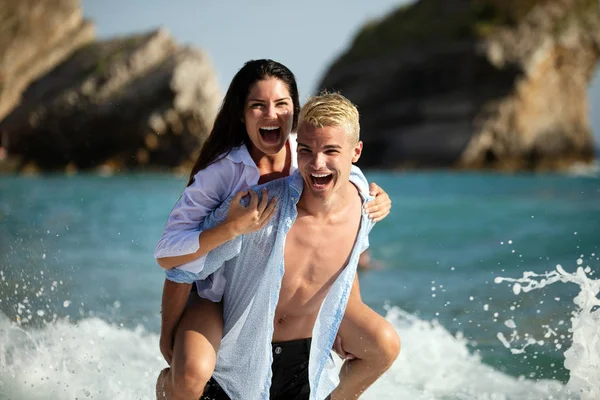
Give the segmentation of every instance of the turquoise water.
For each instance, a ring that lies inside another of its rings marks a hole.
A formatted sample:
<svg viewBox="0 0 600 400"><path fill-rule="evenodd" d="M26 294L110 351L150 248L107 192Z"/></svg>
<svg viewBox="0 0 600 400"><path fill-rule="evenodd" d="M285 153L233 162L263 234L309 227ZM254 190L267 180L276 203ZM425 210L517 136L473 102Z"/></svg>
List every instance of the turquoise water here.
<svg viewBox="0 0 600 400"><path fill-rule="evenodd" d="M364 398L421 398L426 399L483 398L559 398L570 373L561 365L570 342L569 321L578 287L562 284L517 296L507 283L494 284L494 277L520 277L524 271L548 272L558 264L573 272L579 264L590 267L590 277L596 279L600 266L600 179L596 177L529 175L464 174L443 172L395 173L371 171L366 176L387 190L393 201L392 214L373 229L370 249L380 268L359 273L363 300L394 323L403 340L402 355L379 385L366 393ZM51 391L55 398L152 398L153 379L164 364L158 350L159 311L163 274L151 256L170 210L185 185L185 178L168 175L137 174L111 177L93 175L30 177L0 176L0 393L9 393L15 399L43 399ZM557 332L556 341L528 347L523 354L513 354L496 338L498 333L510 334L506 320L513 320L521 334L543 339L547 325ZM480 382L459 378L476 372ZM99 383L112 376L110 385ZM450 385L450 380L460 385L460 390Z"/></svg>

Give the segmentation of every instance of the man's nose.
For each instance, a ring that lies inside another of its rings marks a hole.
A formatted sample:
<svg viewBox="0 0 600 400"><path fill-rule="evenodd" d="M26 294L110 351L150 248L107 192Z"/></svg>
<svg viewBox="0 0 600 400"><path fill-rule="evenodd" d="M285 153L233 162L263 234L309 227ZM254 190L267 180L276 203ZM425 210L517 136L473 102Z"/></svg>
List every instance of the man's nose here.
<svg viewBox="0 0 600 400"><path fill-rule="evenodd" d="M325 159L323 154L321 153L316 153L313 158L312 163L313 168L318 170L319 169L323 166L325 165Z"/></svg>

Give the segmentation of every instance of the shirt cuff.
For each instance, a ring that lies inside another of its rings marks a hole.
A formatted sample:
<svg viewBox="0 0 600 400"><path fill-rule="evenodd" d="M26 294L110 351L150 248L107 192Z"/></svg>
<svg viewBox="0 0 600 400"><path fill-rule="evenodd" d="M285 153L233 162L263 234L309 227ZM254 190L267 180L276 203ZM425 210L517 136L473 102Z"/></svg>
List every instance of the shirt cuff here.
<svg viewBox="0 0 600 400"><path fill-rule="evenodd" d="M173 282L178 283L192 283L200 278L199 274L184 270L178 268L174 268L165 271L167 279Z"/></svg>
<svg viewBox="0 0 600 400"><path fill-rule="evenodd" d="M166 238L162 238L157 245L153 256L157 259L159 258L186 255L194 253L199 249L199 236L201 232L200 230L182 233L179 233L178 235Z"/></svg>

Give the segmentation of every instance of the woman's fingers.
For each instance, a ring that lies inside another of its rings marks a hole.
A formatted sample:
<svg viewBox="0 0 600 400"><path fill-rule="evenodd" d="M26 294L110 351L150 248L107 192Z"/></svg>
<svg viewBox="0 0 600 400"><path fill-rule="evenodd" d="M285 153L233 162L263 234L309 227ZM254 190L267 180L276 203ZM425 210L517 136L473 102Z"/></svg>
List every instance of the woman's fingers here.
<svg viewBox="0 0 600 400"><path fill-rule="evenodd" d="M250 189L249 188L250 202L247 208L254 210L257 208L258 204L258 195L254 190Z"/></svg>
<svg viewBox="0 0 600 400"><path fill-rule="evenodd" d="M275 196L269 203L267 207L264 211L261 217L260 226L260 228L264 227L274 214L275 208L276 210L277 199Z"/></svg>
<svg viewBox="0 0 600 400"><path fill-rule="evenodd" d="M269 199L268 198L268 194L267 190L263 186L262 190L260 202L258 204L257 210L260 216L261 215L262 215L267 207Z"/></svg>

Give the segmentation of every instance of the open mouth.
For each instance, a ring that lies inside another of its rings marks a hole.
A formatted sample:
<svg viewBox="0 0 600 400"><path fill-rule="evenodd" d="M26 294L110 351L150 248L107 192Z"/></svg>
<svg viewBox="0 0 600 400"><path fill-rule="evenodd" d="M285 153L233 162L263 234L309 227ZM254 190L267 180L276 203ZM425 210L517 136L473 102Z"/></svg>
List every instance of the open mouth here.
<svg viewBox="0 0 600 400"><path fill-rule="evenodd" d="M278 143L280 138L281 132L281 128L278 126L266 126L259 128L259 130L260 134L263 141L268 144L274 144Z"/></svg>
<svg viewBox="0 0 600 400"><path fill-rule="evenodd" d="M323 188L327 186L332 180L334 175L330 174L318 174L312 173L311 175L311 179L313 187L319 188Z"/></svg>

